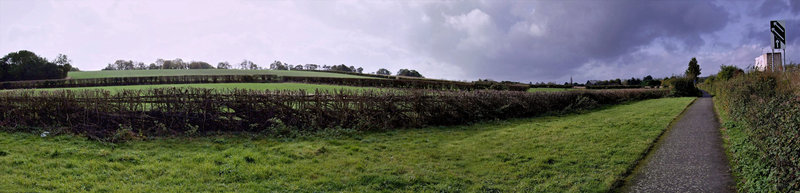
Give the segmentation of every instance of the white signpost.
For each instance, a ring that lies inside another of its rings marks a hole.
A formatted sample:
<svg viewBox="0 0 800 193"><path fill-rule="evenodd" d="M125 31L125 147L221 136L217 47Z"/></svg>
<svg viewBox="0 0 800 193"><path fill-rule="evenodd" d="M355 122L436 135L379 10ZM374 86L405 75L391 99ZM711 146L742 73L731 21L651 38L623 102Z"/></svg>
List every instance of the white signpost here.
<svg viewBox="0 0 800 193"><path fill-rule="evenodd" d="M780 60L782 65L786 65L784 60L786 52L785 51L786 37L784 21L779 20L777 21L770 21L770 31L772 35L771 41L772 55L771 61L772 65L773 72L775 68L774 63L774 50L779 48L779 50L783 49ZM785 66L780 66L783 67Z"/></svg>

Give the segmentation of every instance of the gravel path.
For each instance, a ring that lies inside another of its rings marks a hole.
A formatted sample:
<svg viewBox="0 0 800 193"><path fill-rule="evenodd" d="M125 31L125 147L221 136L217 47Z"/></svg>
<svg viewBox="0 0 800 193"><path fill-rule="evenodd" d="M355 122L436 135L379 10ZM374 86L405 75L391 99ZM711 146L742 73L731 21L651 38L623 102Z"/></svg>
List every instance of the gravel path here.
<svg viewBox="0 0 800 193"><path fill-rule="evenodd" d="M664 135L651 154L633 174L631 179L623 190L627 192L734 192L735 185L731 176L727 158L724 152L718 123L713 110L713 103L711 97L704 91L704 96L696 100L679 120Z"/></svg>

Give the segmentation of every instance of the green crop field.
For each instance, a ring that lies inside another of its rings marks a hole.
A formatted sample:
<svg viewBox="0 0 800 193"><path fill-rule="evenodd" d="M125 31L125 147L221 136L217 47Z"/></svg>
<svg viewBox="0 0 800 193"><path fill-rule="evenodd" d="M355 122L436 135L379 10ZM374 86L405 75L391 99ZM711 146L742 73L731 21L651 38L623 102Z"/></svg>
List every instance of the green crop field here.
<svg viewBox="0 0 800 193"><path fill-rule="evenodd" d="M131 77L154 76L173 76L196 75L244 75L267 74L272 74L280 76L294 76L317 77L353 78L373 78L375 77L362 76L334 73L323 72L303 71L268 70L245 70L223 69L196 69L186 70L166 69L164 70L123 70L101 71L93 71L69 72L68 77L75 79L97 78L120 77Z"/></svg>
<svg viewBox="0 0 800 193"><path fill-rule="evenodd" d="M133 141L117 144L107 144L77 136L65 135L42 137L36 134L0 132L0 189L9 192L85 191L100 192L234 192L238 191L257 192L281 191L294 192L342 191L353 192L560 192L608 192L616 181L620 180L671 122L694 98L663 98L607 107L585 113L488 122L465 126L435 127L352 134L340 137L275 138L250 136L246 134L191 138L187 137Z"/></svg>
<svg viewBox="0 0 800 193"><path fill-rule="evenodd" d="M576 90L573 88L531 88L526 91L531 92L554 92L567 91Z"/></svg>
<svg viewBox="0 0 800 193"><path fill-rule="evenodd" d="M313 92L315 90L327 90L329 91L342 89L357 90L377 89L379 88L367 87L356 87L350 86L330 85L295 83L208 83L206 84L173 84L151 85L140 85L118 86L90 87L55 88L39 89L32 89L38 91L70 90L79 90L102 89L109 90L114 92L126 89L129 90L154 88L181 87L206 88L219 89L246 89L263 90L267 89L272 90L304 90Z"/></svg>

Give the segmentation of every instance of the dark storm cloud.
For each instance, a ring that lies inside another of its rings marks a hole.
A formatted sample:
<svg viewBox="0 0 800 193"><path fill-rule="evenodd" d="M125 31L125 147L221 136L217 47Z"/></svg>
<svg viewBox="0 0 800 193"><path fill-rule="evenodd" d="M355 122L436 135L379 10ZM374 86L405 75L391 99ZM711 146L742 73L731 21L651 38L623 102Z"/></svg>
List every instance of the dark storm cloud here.
<svg viewBox="0 0 800 193"><path fill-rule="evenodd" d="M434 22L417 30L414 37L416 48L424 50L432 56L461 67L470 74L478 74L488 77L509 77L515 80L551 80L574 74L574 70L591 61L611 62L617 60L621 57L649 45L659 38L663 39L675 49L674 43L687 50L695 50L706 43L700 36L722 29L728 22L730 16L725 10L708 1L548 1L544 2L510 2L453 6L441 5L428 7L427 13ZM438 22L452 25L436 25Z"/></svg>

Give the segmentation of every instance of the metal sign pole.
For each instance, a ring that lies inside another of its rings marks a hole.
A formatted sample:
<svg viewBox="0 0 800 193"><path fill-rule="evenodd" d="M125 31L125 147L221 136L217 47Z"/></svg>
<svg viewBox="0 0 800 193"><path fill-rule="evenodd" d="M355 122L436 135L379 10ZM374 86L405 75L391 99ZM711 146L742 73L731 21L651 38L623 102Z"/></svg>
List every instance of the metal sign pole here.
<svg viewBox="0 0 800 193"><path fill-rule="evenodd" d="M769 67L770 67L772 72L775 72L774 57L774 49L775 48L771 49L771 56L770 54L771 61Z"/></svg>

